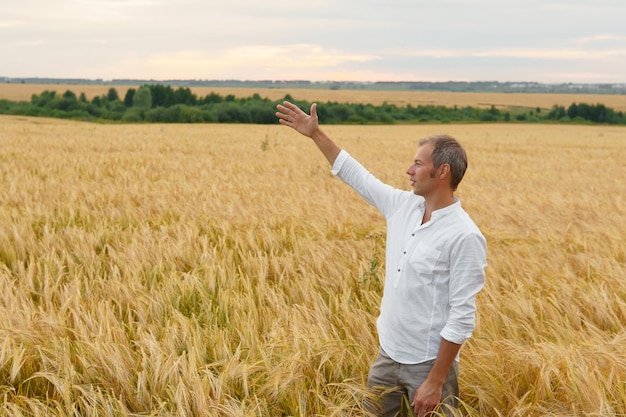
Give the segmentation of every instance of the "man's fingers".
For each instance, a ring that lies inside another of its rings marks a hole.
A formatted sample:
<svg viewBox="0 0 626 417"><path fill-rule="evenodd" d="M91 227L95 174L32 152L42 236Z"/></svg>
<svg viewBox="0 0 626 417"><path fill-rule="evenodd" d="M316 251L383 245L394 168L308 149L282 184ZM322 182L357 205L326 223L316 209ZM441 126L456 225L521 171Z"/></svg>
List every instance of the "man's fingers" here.
<svg viewBox="0 0 626 417"><path fill-rule="evenodd" d="M292 110L284 106L279 104L278 106L277 104L277 109L282 113L286 115L291 115L291 116L295 115L295 112Z"/></svg>
<svg viewBox="0 0 626 417"><path fill-rule="evenodd" d="M280 112L276 112L275 114L278 119L279 119L279 123L286 124L288 123L287 116L284 114Z"/></svg>
<svg viewBox="0 0 626 417"><path fill-rule="evenodd" d="M414 413L416 417L420 417L425 416L432 412L437 408L435 407L429 407L425 406L417 407L416 406L412 404L414 407Z"/></svg>
<svg viewBox="0 0 626 417"><path fill-rule="evenodd" d="M317 121L316 103L312 103L310 110L310 116L308 115L296 105L285 100L282 104L277 104L276 107L278 111L274 115L279 119L279 123L290 127L295 128L303 123L307 123L311 119Z"/></svg>
<svg viewBox="0 0 626 417"><path fill-rule="evenodd" d="M279 107L284 109L293 114L295 114L302 111L299 107L292 103L287 101L284 101L281 106L280 104L278 105Z"/></svg>

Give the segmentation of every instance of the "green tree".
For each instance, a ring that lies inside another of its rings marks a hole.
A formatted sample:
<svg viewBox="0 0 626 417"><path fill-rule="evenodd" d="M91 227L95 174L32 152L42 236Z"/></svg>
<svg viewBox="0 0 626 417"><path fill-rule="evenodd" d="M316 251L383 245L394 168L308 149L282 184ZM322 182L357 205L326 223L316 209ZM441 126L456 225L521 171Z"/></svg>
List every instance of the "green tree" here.
<svg viewBox="0 0 626 417"><path fill-rule="evenodd" d="M547 118L553 120L559 120L567 116L567 113L564 107L565 106L554 105L548 114Z"/></svg>
<svg viewBox="0 0 626 417"><path fill-rule="evenodd" d="M137 91L133 88L129 88L126 93L123 101L125 106L128 107L132 107L133 105L134 96L136 92Z"/></svg>
<svg viewBox="0 0 626 417"><path fill-rule="evenodd" d="M31 103L36 106L41 107L45 107L50 102L54 100L57 96L56 92L54 91L45 90L39 95L33 94L31 97Z"/></svg>
<svg viewBox="0 0 626 417"><path fill-rule="evenodd" d="M148 86L150 90L152 98L152 107L168 107L174 104L173 95L173 91L171 87L159 84Z"/></svg>
<svg viewBox="0 0 626 417"><path fill-rule="evenodd" d="M578 107L576 103L572 103L567 110L567 114L570 119L573 119L578 116Z"/></svg>
<svg viewBox="0 0 626 417"><path fill-rule="evenodd" d="M69 90L68 90L63 94L61 99L56 107L63 111L68 111L73 110L77 108L77 98L75 93Z"/></svg>
<svg viewBox="0 0 626 417"><path fill-rule="evenodd" d="M222 96L216 93L212 92L210 94L205 97L206 98L199 100L200 104L208 104L221 103L223 100Z"/></svg>
<svg viewBox="0 0 626 417"><path fill-rule="evenodd" d="M174 100L176 104L182 104L190 106L195 106L197 103L197 97L193 94L189 88L183 88L181 87L174 91Z"/></svg>
<svg viewBox="0 0 626 417"><path fill-rule="evenodd" d="M152 96L150 88L146 86L144 86L136 90L138 91L134 94L133 101L133 106L143 111L149 110L152 106Z"/></svg>
<svg viewBox="0 0 626 417"><path fill-rule="evenodd" d="M119 96L117 91L115 88L111 87L108 91L107 96L107 100L110 102L114 101L119 100Z"/></svg>

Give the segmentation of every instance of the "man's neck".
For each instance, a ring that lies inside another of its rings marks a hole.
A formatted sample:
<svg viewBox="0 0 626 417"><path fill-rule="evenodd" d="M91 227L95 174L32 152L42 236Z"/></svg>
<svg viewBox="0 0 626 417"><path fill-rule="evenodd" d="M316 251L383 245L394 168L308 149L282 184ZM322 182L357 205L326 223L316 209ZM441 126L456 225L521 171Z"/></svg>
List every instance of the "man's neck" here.
<svg viewBox="0 0 626 417"><path fill-rule="evenodd" d="M429 197L425 197L425 208L424 215L422 220L422 224L423 224L431 220L431 214L435 211L449 206L455 203L454 193L446 193L445 195L441 195Z"/></svg>

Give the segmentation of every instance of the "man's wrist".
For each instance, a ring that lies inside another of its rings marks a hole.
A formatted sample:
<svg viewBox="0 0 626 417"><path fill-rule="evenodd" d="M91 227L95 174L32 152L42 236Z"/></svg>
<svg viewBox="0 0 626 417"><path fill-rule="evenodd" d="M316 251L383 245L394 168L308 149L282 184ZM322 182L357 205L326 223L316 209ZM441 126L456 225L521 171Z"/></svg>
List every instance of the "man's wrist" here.
<svg viewBox="0 0 626 417"><path fill-rule="evenodd" d="M309 136L312 139L317 142L325 137L325 135L319 127L317 127L317 128L313 130Z"/></svg>
<svg viewBox="0 0 626 417"><path fill-rule="evenodd" d="M445 382L447 375L448 372L441 372L437 370L434 368L432 368L427 378L431 383L442 386Z"/></svg>

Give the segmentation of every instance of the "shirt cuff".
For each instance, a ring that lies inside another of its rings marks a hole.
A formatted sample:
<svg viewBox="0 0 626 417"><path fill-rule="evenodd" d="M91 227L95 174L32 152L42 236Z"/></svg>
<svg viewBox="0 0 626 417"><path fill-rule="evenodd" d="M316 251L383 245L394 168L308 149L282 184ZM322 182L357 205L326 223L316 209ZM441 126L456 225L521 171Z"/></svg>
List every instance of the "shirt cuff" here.
<svg viewBox="0 0 626 417"><path fill-rule="evenodd" d="M345 150L341 150L334 162L331 170L332 174L336 176L338 174L342 167L344 163L349 157L350 155Z"/></svg>
<svg viewBox="0 0 626 417"><path fill-rule="evenodd" d="M440 336L444 339L450 342L457 344L462 344L472 337L472 332L464 334L457 332L452 331L449 329L445 328L440 332Z"/></svg>

